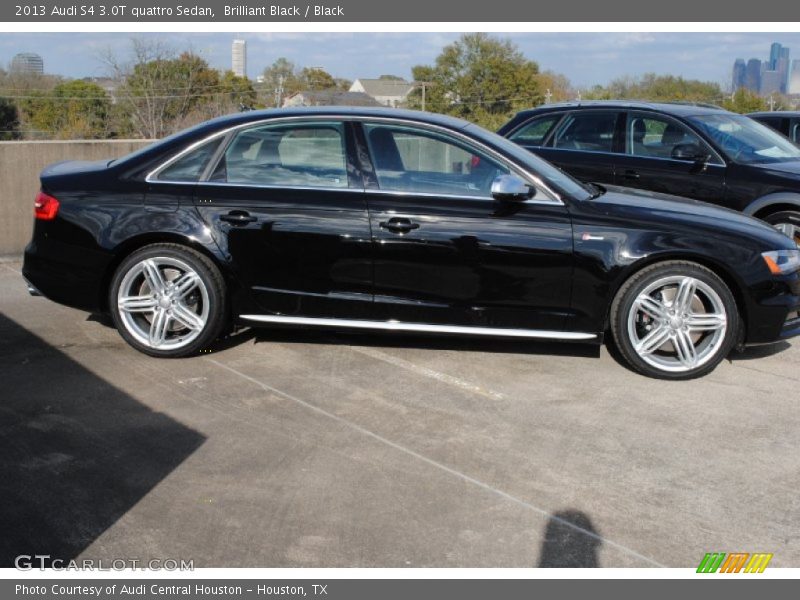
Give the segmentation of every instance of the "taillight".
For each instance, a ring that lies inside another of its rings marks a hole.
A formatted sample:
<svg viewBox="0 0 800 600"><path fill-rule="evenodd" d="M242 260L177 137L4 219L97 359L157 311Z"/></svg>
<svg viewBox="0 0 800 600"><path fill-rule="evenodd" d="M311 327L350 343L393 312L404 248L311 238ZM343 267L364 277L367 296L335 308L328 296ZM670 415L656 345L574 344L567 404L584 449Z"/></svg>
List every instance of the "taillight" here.
<svg viewBox="0 0 800 600"><path fill-rule="evenodd" d="M34 206L35 210L35 218L41 220L52 220L56 217L59 207L59 201L55 198L41 191L37 195Z"/></svg>

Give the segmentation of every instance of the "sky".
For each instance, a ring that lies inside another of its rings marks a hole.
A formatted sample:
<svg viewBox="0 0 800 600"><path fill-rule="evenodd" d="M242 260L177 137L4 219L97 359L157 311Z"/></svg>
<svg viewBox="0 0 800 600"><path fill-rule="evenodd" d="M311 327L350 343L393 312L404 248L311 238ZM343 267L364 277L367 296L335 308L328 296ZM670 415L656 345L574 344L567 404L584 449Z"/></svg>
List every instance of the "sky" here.
<svg viewBox="0 0 800 600"><path fill-rule="evenodd" d="M655 72L729 84L733 62L737 58L767 58L771 42L776 41L792 48L792 59L800 58L800 33L505 33L491 35L510 38L527 57L538 62L542 70L552 70L566 75L576 86L583 87L606 83L615 77ZM443 47L459 37L457 33L238 33L247 42L248 74L252 79L277 58L285 56L300 66L322 67L335 76L349 79L377 77L382 74L392 74L410 78L412 65L432 64ZM0 33L0 66L6 66L17 52L37 52L43 57L46 72L74 78L108 75L100 57L109 50L122 59L129 53L132 38L158 38L180 51L190 47L216 68L229 69L231 62L231 43L235 35L228 33Z"/></svg>

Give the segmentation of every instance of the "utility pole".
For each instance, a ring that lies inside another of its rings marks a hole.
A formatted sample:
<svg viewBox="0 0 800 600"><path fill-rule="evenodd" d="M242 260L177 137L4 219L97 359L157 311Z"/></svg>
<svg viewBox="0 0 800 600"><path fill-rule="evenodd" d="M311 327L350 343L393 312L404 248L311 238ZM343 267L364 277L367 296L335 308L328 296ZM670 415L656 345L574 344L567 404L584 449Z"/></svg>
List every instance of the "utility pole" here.
<svg viewBox="0 0 800 600"><path fill-rule="evenodd" d="M770 95L769 100L770 110L771 112L774 111L775 100L773 95Z"/></svg>
<svg viewBox="0 0 800 600"><path fill-rule="evenodd" d="M275 104L276 108L281 108L282 104L284 90L285 76L280 74L277 85L275 89Z"/></svg>
<svg viewBox="0 0 800 600"><path fill-rule="evenodd" d="M426 87L436 85L432 82L426 81L417 81L412 84L421 88L421 110L424 111L426 110Z"/></svg>
<svg viewBox="0 0 800 600"><path fill-rule="evenodd" d="M548 88L545 93L545 104L550 104L551 102L552 95L553 95L550 89Z"/></svg>

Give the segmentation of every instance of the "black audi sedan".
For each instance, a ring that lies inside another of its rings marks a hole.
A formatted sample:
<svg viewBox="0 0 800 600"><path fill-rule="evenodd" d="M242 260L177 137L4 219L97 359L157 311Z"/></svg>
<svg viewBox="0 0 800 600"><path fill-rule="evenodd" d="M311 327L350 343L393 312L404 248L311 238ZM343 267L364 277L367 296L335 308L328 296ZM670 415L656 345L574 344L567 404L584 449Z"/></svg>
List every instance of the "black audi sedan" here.
<svg viewBox="0 0 800 600"><path fill-rule="evenodd" d="M57 163L42 171L32 240L26 249L23 272L32 292L80 309L109 312L122 337L137 350L158 357L186 356L207 349L230 323L522 338L600 343L608 330L632 368L651 376L675 379L699 376L712 370L736 345L772 342L800 334L800 251L790 239L754 218L691 200L581 183L502 137L460 120L418 112L387 109L304 108L249 112L209 121L115 161Z"/></svg>
<svg viewBox="0 0 800 600"><path fill-rule="evenodd" d="M800 111L775 111L771 112L760 112L747 114L749 117L781 133L795 143L800 145Z"/></svg>
<svg viewBox="0 0 800 600"><path fill-rule="evenodd" d="M763 219L800 244L800 148L770 128L750 118L707 105L667 104L621 101L591 101L549 105L520 112L500 129L499 133L567 171L581 181L625 186L697 199L731 208Z"/></svg>

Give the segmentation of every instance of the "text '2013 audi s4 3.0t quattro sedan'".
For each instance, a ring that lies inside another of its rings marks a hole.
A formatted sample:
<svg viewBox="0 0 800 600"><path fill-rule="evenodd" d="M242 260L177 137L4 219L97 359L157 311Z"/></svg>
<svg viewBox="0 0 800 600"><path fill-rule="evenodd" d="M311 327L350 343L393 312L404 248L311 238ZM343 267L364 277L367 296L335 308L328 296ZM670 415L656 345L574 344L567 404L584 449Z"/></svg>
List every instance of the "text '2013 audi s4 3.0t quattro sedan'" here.
<svg viewBox="0 0 800 600"><path fill-rule="evenodd" d="M672 379L696 377L712 370L736 345L773 342L800 334L800 251L790 239L751 217L695 201L650 193L583 184L506 139L461 120L418 112L383 109L306 108L248 112L209 121L115 161L59 163L44 169L35 208L35 228L22 271L32 291L78 309L109 312L122 337L136 349L156 357L188 356L208 348L232 323L505 337L601 343L607 331L630 367L646 375Z"/></svg>

